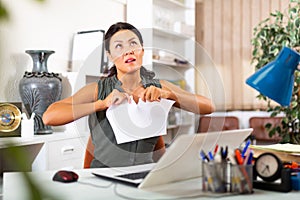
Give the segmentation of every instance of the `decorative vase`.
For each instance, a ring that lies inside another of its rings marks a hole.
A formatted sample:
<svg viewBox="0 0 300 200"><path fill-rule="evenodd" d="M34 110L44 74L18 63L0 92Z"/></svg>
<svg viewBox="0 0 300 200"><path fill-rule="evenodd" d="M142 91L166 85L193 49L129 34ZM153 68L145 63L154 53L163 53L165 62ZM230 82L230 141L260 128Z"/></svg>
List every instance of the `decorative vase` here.
<svg viewBox="0 0 300 200"><path fill-rule="evenodd" d="M42 120L43 114L50 104L60 99L62 91L61 79L58 74L54 73L49 73L47 67L47 63L48 57L55 51L47 50L26 50L25 52L30 55L33 61L33 67L31 72L26 71L23 77L19 83L19 90L22 101L26 111L29 116L33 113L35 113L34 122L34 134L51 134L53 131L51 127L44 124Z"/></svg>

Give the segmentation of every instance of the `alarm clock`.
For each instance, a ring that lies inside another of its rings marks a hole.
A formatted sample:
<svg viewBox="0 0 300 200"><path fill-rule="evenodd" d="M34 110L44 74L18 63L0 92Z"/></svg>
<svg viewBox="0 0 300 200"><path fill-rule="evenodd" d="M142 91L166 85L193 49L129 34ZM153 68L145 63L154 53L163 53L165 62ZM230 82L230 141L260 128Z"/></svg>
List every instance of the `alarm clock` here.
<svg viewBox="0 0 300 200"><path fill-rule="evenodd" d="M0 137L20 136L21 136L21 103L0 103Z"/></svg>
<svg viewBox="0 0 300 200"><path fill-rule="evenodd" d="M275 154L271 153L264 153L260 155L257 158L255 162L254 168L256 175L262 179L262 180L270 182L275 181L281 177L281 173L282 167L283 166L282 162Z"/></svg>
<svg viewBox="0 0 300 200"><path fill-rule="evenodd" d="M268 152L267 152L260 154L255 160L255 162L253 170L253 187L258 189L269 190L273 191L286 192L291 191L292 187L291 182L291 173L290 169L286 168L283 167L283 163L274 153ZM259 176L261 180L258 179ZM280 181L276 181L279 180L280 178Z"/></svg>

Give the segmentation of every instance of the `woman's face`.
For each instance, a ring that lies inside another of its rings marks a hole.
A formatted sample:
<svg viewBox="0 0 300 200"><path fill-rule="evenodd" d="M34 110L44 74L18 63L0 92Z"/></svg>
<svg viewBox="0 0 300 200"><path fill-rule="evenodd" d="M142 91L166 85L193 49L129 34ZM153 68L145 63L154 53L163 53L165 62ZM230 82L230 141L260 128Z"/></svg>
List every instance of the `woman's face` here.
<svg viewBox="0 0 300 200"><path fill-rule="evenodd" d="M134 72L139 69L140 69L142 65L142 61L144 53L143 47L135 33L129 30L121 30L114 34L111 38L109 47L110 51L108 54L109 59L114 63L118 71L118 73L122 73L124 74Z"/></svg>

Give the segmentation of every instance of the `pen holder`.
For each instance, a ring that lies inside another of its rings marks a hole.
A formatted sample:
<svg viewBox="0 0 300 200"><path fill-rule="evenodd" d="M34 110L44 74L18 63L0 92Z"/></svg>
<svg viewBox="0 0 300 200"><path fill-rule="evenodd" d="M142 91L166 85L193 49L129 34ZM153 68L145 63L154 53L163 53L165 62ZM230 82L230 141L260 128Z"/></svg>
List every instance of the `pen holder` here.
<svg viewBox="0 0 300 200"><path fill-rule="evenodd" d="M226 192L242 194L248 193L252 193L253 173L252 174L253 166L251 165L234 165L226 163L202 162L202 190L217 193L224 193Z"/></svg>
<svg viewBox="0 0 300 200"><path fill-rule="evenodd" d="M202 162L202 190L205 191L209 191L213 192L222 193L227 191L227 186L229 183L228 179L229 175L227 165L228 167L227 163L222 163L206 162Z"/></svg>
<svg viewBox="0 0 300 200"><path fill-rule="evenodd" d="M230 192L234 193L238 193L242 194L251 193L253 192L253 165L231 165L230 168Z"/></svg>

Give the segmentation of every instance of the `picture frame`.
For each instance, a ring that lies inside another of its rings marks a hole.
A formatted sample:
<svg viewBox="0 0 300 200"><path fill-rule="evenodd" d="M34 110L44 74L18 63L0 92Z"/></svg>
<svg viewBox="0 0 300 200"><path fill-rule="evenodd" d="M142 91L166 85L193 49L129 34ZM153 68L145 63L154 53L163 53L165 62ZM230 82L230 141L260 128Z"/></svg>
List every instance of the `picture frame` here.
<svg viewBox="0 0 300 200"><path fill-rule="evenodd" d="M96 30L80 31L74 34L73 41L71 60L71 71L80 71L81 67L87 64L84 62L89 62L90 68L85 69L85 75L95 75L95 68L99 68L99 74L104 74L107 69L107 57L105 56L104 45L104 41L105 31L100 29ZM88 58L93 57L93 60Z"/></svg>

